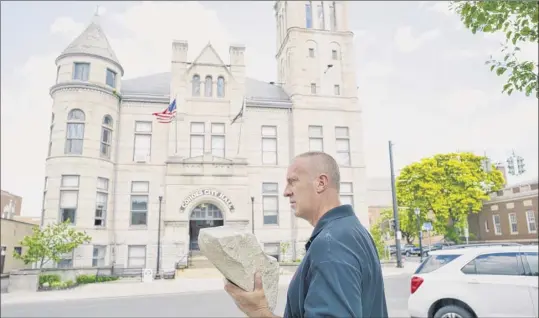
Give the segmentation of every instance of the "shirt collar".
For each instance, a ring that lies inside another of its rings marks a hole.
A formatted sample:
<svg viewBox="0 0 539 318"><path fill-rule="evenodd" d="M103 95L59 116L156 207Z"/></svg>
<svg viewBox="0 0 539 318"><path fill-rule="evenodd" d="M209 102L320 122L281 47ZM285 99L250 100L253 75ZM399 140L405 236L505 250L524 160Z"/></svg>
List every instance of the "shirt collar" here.
<svg viewBox="0 0 539 318"><path fill-rule="evenodd" d="M312 242L315 238L327 225L333 221L344 217L351 216L355 215L354 211L351 205L345 204L347 205L342 205L334 208L326 212L320 219L314 229L310 238L306 244L304 249L308 250Z"/></svg>

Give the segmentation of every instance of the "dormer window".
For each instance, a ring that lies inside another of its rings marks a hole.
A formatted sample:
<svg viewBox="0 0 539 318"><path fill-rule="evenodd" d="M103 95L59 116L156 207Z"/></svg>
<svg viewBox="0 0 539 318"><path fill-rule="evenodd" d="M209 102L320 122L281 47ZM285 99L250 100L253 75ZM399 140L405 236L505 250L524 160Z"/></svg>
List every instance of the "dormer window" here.
<svg viewBox="0 0 539 318"><path fill-rule="evenodd" d="M205 80L205 84L204 95L206 97L211 97L212 95L212 83L213 85L212 77L210 76L206 76Z"/></svg>
<svg viewBox="0 0 539 318"><path fill-rule="evenodd" d="M109 69L107 69L106 76L106 84L111 87L114 88L116 87L116 72L113 71Z"/></svg>
<svg viewBox="0 0 539 318"><path fill-rule="evenodd" d="M89 74L90 64L88 63L74 63L74 67L73 78L74 80L87 81L89 80Z"/></svg>
<svg viewBox="0 0 539 318"><path fill-rule="evenodd" d="M225 95L225 82L224 77L220 76L219 75L217 82L217 97L224 97Z"/></svg>
<svg viewBox="0 0 539 318"><path fill-rule="evenodd" d="M198 75L194 75L192 81L192 95L195 96L200 96L200 76Z"/></svg>

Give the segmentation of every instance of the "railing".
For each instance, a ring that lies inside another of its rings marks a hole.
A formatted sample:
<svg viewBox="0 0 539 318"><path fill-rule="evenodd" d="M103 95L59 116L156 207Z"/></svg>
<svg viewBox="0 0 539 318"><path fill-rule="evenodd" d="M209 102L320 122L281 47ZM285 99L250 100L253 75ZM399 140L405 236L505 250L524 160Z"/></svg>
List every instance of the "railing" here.
<svg viewBox="0 0 539 318"><path fill-rule="evenodd" d="M191 259L190 254L184 254L184 255L180 257L180 258L176 263L176 269L182 269L190 266L190 261Z"/></svg>

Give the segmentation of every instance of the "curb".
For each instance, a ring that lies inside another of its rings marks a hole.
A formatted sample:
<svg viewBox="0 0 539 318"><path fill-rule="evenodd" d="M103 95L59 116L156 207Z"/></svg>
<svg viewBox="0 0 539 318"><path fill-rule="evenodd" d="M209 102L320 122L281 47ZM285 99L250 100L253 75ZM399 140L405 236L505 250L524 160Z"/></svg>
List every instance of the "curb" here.
<svg viewBox="0 0 539 318"><path fill-rule="evenodd" d="M144 291L140 293L126 294L121 295L103 292L99 294L94 293L93 295L84 294L84 292L80 290L74 293L72 289L70 294L64 293L59 294L56 292L64 292L62 291L53 291L45 293L39 293L39 298L35 297L37 293L13 293L13 299L9 299L9 294L4 294L0 302L2 306L7 305L12 305L30 303L57 302L61 301L78 300L107 299L113 299L133 297L141 297L171 295L188 293L191 294L199 294L207 292L224 291L223 285L213 285L201 289L179 290L175 289L166 290ZM279 281L279 287L287 286L292 278L291 276ZM140 284L138 281L133 284Z"/></svg>
<svg viewBox="0 0 539 318"><path fill-rule="evenodd" d="M217 285L217 281L214 282L215 285L207 286L201 286L198 284L192 284L193 281L199 281L202 279L196 279L184 278L185 285L192 286L199 286L203 288L199 289L197 288L188 290L176 289L168 289L142 290L141 293L124 294L109 290L108 291L93 291L90 295L82 290L70 290L70 294L65 291L54 291L35 293L15 293L11 294L7 293L2 295L0 302L2 306L7 305L14 305L30 303L57 302L61 301L78 300L107 299L114 299L132 297L132 298L141 297L147 297L169 295L189 293L190 294L199 294L207 292L223 291L223 285ZM287 275L285 276L280 276L279 283L279 287L287 286L293 277L293 275ZM405 271L400 272L384 273L383 277L390 277L404 275L412 275L413 272ZM134 282L131 284L141 284L141 282ZM148 284L159 283L157 281ZM180 280L175 282L181 284ZM167 283L168 284L175 284L173 282Z"/></svg>

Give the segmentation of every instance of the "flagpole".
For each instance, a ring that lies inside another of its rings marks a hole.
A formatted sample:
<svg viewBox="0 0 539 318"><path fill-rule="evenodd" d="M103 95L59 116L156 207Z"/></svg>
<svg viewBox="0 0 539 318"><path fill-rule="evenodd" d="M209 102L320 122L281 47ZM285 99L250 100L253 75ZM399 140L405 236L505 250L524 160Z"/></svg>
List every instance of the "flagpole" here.
<svg viewBox="0 0 539 318"><path fill-rule="evenodd" d="M240 129L238 137L238 145L237 150L237 154L238 156L240 152L241 142L242 132L243 122L243 118L240 120L242 120L240 124ZM243 98L242 107L243 108L239 111L243 114L242 115L241 117L245 116L244 115L243 111L244 113L245 102L245 98Z"/></svg>
<svg viewBox="0 0 539 318"><path fill-rule="evenodd" d="M178 93L175 98L176 104L175 121L175 155L179 154L178 153L178 129L177 125L178 117L178 100L177 102Z"/></svg>

